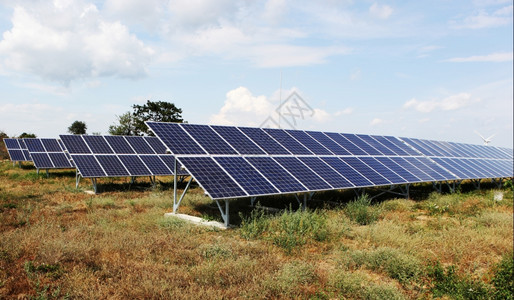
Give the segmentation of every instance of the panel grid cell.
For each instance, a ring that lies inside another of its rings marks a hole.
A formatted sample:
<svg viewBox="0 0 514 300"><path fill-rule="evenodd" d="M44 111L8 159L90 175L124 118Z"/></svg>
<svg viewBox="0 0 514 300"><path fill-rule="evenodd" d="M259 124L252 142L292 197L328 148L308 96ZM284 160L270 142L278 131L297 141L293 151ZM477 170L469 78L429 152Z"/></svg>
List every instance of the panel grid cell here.
<svg viewBox="0 0 514 300"><path fill-rule="evenodd" d="M170 150L174 154L206 154L204 150L182 129L178 123L147 122L146 123L151 129L161 140Z"/></svg>
<svg viewBox="0 0 514 300"><path fill-rule="evenodd" d="M243 155L248 154L252 154L259 155L266 153L261 149L252 141L236 127L220 126L211 126L211 128L217 132L221 136L238 152Z"/></svg>
<svg viewBox="0 0 514 300"><path fill-rule="evenodd" d="M334 188L328 184L320 177L304 164L296 157L276 157L275 160L276 161L306 187L311 191L322 190L330 190Z"/></svg>
<svg viewBox="0 0 514 300"><path fill-rule="evenodd" d="M341 155L345 156L347 155L351 155L351 153L350 152L346 150L337 143L322 132L308 131L306 131L306 133L316 140L319 143L336 155Z"/></svg>
<svg viewBox="0 0 514 300"><path fill-rule="evenodd" d="M281 129L272 129L266 128L262 130L264 130L291 153L297 155L312 155L313 153L285 131Z"/></svg>
<svg viewBox="0 0 514 300"><path fill-rule="evenodd" d="M324 133L328 136L342 147L353 155L367 155L367 153L357 146L338 133L334 133L328 132L329 133Z"/></svg>
<svg viewBox="0 0 514 300"><path fill-rule="evenodd" d="M289 193L307 191L307 189L296 179L275 161L270 157L246 157L246 160L253 166L264 176L271 182L273 182L274 186L279 189L283 193Z"/></svg>
<svg viewBox="0 0 514 300"><path fill-rule="evenodd" d="M94 154L111 154L114 152L113 151L103 136L92 136L87 135L83 136L83 138L86 143Z"/></svg>
<svg viewBox="0 0 514 300"><path fill-rule="evenodd" d="M205 151L209 154L224 154L228 155L233 154L237 154L233 148L228 144L212 129L206 125L201 125L183 124L182 128L189 133L192 138L199 144L200 144Z"/></svg>
<svg viewBox="0 0 514 300"><path fill-rule="evenodd" d="M326 163L318 157L300 157L299 159L333 187L336 189L352 188L354 185L339 173Z"/></svg>
<svg viewBox="0 0 514 300"><path fill-rule="evenodd" d="M285 155L292 154L277 142L263 130L259 128L243 127L238 128L256 144L268 154L275 155Z"/></svg>
<svg viewBox="0 0 514 300"><path fill-rule="evenodd" d="M288 130L287 133L294 137L298 141L312 152L317 155L332 155L335 153L333 153L306 133L306 132L298 130Z"/></svg>

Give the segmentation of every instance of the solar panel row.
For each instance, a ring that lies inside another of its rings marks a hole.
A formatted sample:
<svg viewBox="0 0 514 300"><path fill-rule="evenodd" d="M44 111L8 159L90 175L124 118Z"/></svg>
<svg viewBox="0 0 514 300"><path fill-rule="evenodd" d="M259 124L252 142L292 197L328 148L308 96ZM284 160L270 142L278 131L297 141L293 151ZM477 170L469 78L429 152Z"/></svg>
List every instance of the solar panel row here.
<svg viewBox="0 0 514 300"><path fill-rule="evenodd" d="M291 130L167 123L147 122L149 126L213 199L248 197L275 194L305 192L346 188L354 188L424 182L505 177L512 177L512 159L504 149L472 145L398 138L387 136L374 136Z"/></svg>
<svg viewBox="0 0 514 300"><path fill-rule="evenodd" d="M16 161L32 161L31 157L27 149L27 147L23 139L5 138L3 140L7 149L9 156L11 161L15 162Z"/></svg>
<svg viewBox="0 0 514 300"><path fill-rule="evenodd" d="M65 153L63 148L58 139L48 138L25 138L24 141L31 156L35 166L38 169L53 169L70 168L74 168L74 166L70 160L70 158Z"/></svg>
<svg viewBox="0 0 514 300"><path fill-rule="evenodd" d="M174 174L174 166L175 160L174 155L166 154L166 147L155 137L123 136L99 136L77 135L61 135L60 137L71 156L77 167L78 171L82 177L88 177L92 178L103 177L169 176ZM179 164L177 170L178 175L187 175L186 171L182 169Z"/></svg>

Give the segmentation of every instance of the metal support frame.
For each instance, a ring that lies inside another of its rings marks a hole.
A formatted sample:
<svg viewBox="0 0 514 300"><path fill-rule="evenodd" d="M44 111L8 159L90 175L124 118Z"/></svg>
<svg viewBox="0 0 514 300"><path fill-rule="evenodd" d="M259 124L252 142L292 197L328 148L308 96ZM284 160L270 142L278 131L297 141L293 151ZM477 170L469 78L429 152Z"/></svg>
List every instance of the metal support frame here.
<svg viewBox="0 0 514 300"><path fill-rule="evenodd" d="M93 186L94 193L97 194L97 178L91 178L91 179Z"/></svg>
<svg viewBox="0 0 514 300"><path fill-rule="evenodd" d="M316 192L306 192L308 193L303 193L303 204L299 197L299 194L294 194L295 198L303 211L304 210L307 208L307 203L308 199L310 201L315 193Z"/></svg>
<svg viewBox="0 0 514 300"><path fill-rule="evenodd" d="M471 181L476 189L479 190L480 190L480 187L481 179L472 179Z"/></svg>
<svg viewBox="0 0 514 300"><path fill-rule="evenodd" d="M46 177L49 178L49 169L46 169Z"/></svg>
<svg viewBox="0 0 514 300"><path fill-rule="evenodd" d="M173 199L173 213L176 213L184 197L188 190L193 179L192 177L191 177L186 186L182 194L178 200L177 202L177 194L176 183L177 185L176 175L174 180L175 182L174 194Z"/></svg>
<svg viewBox="0 0 514 300"><path fill-rule="evenodd" d="M228 227L229 225L229 203L228 199L223 199L225 203L225 209L223 209L218 199L215 199L216 203L220 211L222 218L223 218L225 227Z"/></svg>
<svg viewBox="0 0 514 300"><path fill-rule="evenodd" d="M382 189L378 188L376 189L382 192L369 198L371 200L372 200L384 194L388 193L396 195L403 196L407 199L409 199L410 187L410 183L406 184L404 188L403 185L392 185L387 189ZM399 192L395 191L394 191L397 187L400 191Z"/></svg>
<svg viewBox="0 0 514 300"><path fill-rule="evenodd" d="M498 189L501 189L503 185L503 178L492 178L491 181L492 179L492 183L496 185Z"/></svg>
<svg viewBox="0 0 514 300"><path fill-rule="evenodd" d="M257 197L252 197L250 198L251 204L251 206L254 207L255 203L255 201Z"/></svg>

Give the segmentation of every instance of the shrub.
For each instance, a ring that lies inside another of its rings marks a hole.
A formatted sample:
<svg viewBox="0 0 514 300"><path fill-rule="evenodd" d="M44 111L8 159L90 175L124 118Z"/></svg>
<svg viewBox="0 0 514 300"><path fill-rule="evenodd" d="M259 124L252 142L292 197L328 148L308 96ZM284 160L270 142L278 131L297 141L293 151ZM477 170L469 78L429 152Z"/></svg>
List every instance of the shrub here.
<svg viewBox="0 0 514 300"><path fill-rule="evenodd" d="M371 205L371 199L369 199L368 195L364 194L356 200L351 202L346 205L345 210L346 215L353 221L361 225L368 225L373 223L378 220L381 212L379 208Z"/></svg>
<svg viewBox="0 0 514 300"><path fill-rule="evenodd" d="M493 295L495 299L514 299L514 262L513 253L511 252L503 256L502 260L494 267L494 275L491 281L492 285L494 286Z"/></svg>
<svg viewBox="0 0 514 300"><path fill-rule="evenodd" d="M282 268L271 278L264 283L273 293L273 298L275 298L281 294L292 296L297 292L300 285L305 285L316 281L317 278L314 267L308 263L293 261L282 266Z"/></svg>
<svg viewBox="0 0 514 300"><path fill-rule="evenodd" d="M433 283L432 292L435 297L441 297L445 295L449 296L454 299L489 299L490 291L486 284L478 280L473 280L468 277L460 277L457 275L455 266L451 265L446 268L442 267L440 263L438 262L428 268L428 276L432 278L432 285Z"/></svg>
<svg viewBox="0 0 514 300"><path fill-rule="evenodd" d="M344 299L382 299L386 300L393 299L405 299L405 297L395 286L387 284L376 284L370 281L365 275L358 272L353 272L341 271L343 272L338 272L330 279L329 284L336 289L336 292Z"/></svg>
<svg viewBox="0 0 514 300"><path fill-rule="evenodd" d="M248 218L245 218L240 212L239 214L241 219L242 219L240 231L241 236L246 239L251 239L256 238L263 234L264 232L268 230L270 221L269 217L266 216L264 210L260 209L253 210Z"/></svg>

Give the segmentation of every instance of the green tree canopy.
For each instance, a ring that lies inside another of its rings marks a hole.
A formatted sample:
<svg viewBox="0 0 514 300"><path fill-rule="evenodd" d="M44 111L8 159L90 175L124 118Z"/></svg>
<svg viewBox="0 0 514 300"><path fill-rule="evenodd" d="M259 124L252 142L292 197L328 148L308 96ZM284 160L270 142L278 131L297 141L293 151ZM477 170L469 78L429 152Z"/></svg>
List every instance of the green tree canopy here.
<svg viewBox="0 0 514 300"><path fill-rule="evenodd" d="M68 127L68 131L69 133L78 135L81 134L86 134L87 126L85 122L79 121L75 121Z"/></svg>
<svg viewBox="0 0 514 300"><path fill-rule="evenodd" d="M183 119L181 115L182 109L176 107L173 103L162 101L152 102L154 101L147 100L146 104L142 105L132 105L133 111L124 113L121 116L117 116L118 120L117 124L110 125L108 132L112 135L134 135L138 136L149 135L153 136L154 134L149 129L144 122L147 121L170 122L183 122Z"/></svg>
<svg viewBox="0 0 514 300"><path fill-rule="evenodd" d="M0 159L9 159L9 156L4 142L3 141L4 138L9 138L7 134L5 132L1 131L0 132Z"/></svg>
<svg viewBox="0 0 514 300"><path fill-rule="evenodd" d="M34 134L32 133L28 133L24 132L17 138L35 138L38 137Z"/></svg>
<svg viewBox="0 0 514 300"><path fill-rule="evenodd" d="M118 120L118 124L116 124L110 125L108 130L109 134L114 135L125 135L130 136L137 135L134 122L134 118L131 112L127 112L119 116L117 116Z"/></svg>
<svg viewBox="0 0 514 300"><path fill-rule="evenodd" d="M154 135L144 122L146 121L169 122L183 122L182 113L182 109L176 107L173 103L162 101L152 102L154 101L147 100L147 103L143 105L133 105L133 111L132 115L134 120L134 124L135 130L136 135Z"/></svg>

